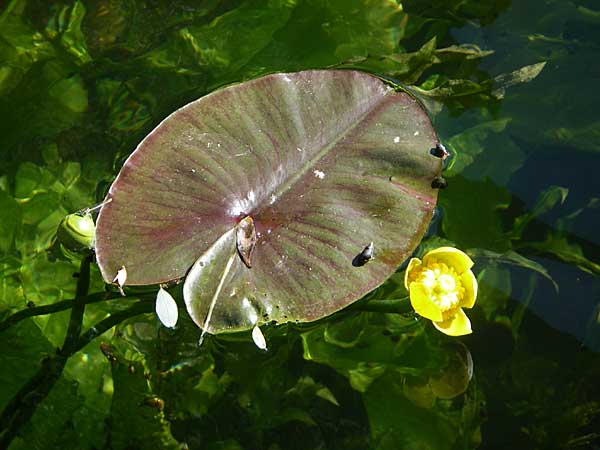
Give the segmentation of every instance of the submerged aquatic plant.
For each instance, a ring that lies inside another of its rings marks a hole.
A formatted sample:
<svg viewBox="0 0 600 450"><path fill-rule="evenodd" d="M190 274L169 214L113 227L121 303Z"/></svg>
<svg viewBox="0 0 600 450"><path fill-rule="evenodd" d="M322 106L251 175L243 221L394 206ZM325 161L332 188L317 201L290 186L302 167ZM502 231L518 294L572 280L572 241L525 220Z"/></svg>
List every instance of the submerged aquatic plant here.
<svg viewBox="0 0 600 450"><path fill-rule="evenodd" d="M470 308L474 306L477 294L477 281L471 269L474 263L469 256L460 250L452 247L441 247L426 253L422 260L413 257L410 261L405 273L405 285L410 294L411 303L416 312L422 316L431 320L436 328L447 335L456 336L468 334L472 332L470 321L464 312L462 308Z"/></svg>

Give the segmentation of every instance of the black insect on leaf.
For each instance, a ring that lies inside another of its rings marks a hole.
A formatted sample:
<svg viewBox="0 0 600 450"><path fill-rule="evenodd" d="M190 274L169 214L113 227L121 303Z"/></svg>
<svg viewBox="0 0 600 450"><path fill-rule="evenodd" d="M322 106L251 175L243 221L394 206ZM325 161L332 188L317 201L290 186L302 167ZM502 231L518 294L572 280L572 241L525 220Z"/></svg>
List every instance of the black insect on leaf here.
<svg viewBox="0 0 600 450"><path fill-rule="evenodd" d="M374 255L374 245L371 241L360 253L356 255L352 262L352 266L359 267L364 265L372 259Z"/></svg>

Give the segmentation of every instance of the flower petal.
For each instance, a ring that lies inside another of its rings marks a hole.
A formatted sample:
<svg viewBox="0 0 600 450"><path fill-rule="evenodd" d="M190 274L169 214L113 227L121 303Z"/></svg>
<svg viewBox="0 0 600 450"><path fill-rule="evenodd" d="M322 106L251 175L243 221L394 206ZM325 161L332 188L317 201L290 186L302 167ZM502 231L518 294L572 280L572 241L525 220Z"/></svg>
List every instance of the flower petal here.
<svg viewBox="0 0 600 450"><path fill-rule="evenodd" d="M415 269L416 269L421 266L421 260L417 258L411 258L405 271L404 282L405 287L408 291L410 282L408 281L414 281L415 276Z"/></svg>
<svg viewBox="0 0 600 450"><path fill-rule="evenodd" d="M433 321L441 321L443 318L442 311L429 297L427 288L422 284L418 282L412 282L410 285L410 301L415 311L422 316Z"/></svg>
<svg viewBox="0 0 600 450"><path fill-rule="evenodd" d="M160 321L166 328L174 328L178 320L178 309L177 304L169 292L160 287L156 299L155 310Z"/></svg>
<svg viewBox="0 0 600 450"><path fill-rule="evenodd" d="M438 330L448 335L453 336L459 336L468 334L472 333L471 324L469 319L461 308L457 308L455 315L446 320L442 322L434 321L433 324Z"/></svg>
<svg viewBox="0 0 600 450"><path fill-rule="evenodd" d="M262 332L258 326L259 325L255 325L252 331L252 338L256 346L261 350L267 350L267 347L266 340Z"/></svg>
<svg viewBox="0 0 600 450"><path fill-rule="evenodd" d="M445 264L449 267L453 268L459 275L468 270L475 264L468 255L460 250L452 247L441 247L428 252L423 258L423 264L428 265L430 260L434 259L439 262Z"/></svg>
<svg viewBox="0 0 600 450"><path fill-rule="evenodd" d="M472 308L474 305L476 300L478 287L477 279L476 278L472 271L468 270L469 271L464 272L460 277L462 284L465 290L464 292L464 296L461 302L460 306L466 308Z"/></svg>

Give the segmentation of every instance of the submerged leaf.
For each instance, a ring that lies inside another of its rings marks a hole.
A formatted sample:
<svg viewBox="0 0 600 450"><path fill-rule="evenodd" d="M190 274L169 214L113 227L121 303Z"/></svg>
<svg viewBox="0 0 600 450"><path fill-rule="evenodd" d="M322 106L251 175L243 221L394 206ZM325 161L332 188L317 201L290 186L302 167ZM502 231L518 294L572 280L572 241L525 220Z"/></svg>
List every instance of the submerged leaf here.
<svg viewBox="0 0 600 450"><path fill-rule="evenodd" d="M17 201L0 189L0 210L2 210L3 217L0 223L0 253L7 252L10 250L13 245L15 236L22 224L22 212Z"/></svg>
<svg viewBox="0 0 600 450"><path fill-rule="evenodd" d="M534 248L542 252L551 254L564 261L577 267L581 270L593 274L600 274L600 264L588 259L584 254L581 246L576 243L570 241L564 236L559 233L550 233L543 242L527 243L527 247Z"/></svg>
<svg viewBox="0 0 600 450"><path fill-rule="evenodd" d="M157 397L145 375L144 367L141 362L128 360L115 349L110 349L115 351L110 355L111 361L112 377L114 385L110 417L109 441L112 447L117 449L134 448L159 448L167 450L179 450L181 446L172 435L170 425L161 407L161 400Z"/></svg>
<svg viewBox="0 0 600 450"><path fill-rule="evenodd" d="M494 53L494 50L483 50L476 45L472 44L462 44L460 45L454 45L436 50L436 56L445 62L454 59L459 60L463 58L467 60L483 58Z"/></svg>
<svg viewBox="0 0 600 450"><path fill-rule="evenodd" d="M456 156L452 161L448 170L453 174L459 174L463 172L465 168L472 164L475 158L485 150L485 139L492 133L502 133L510 122L510 118L504 118L483 123L463 131L460 133L451 137L446 143L448 147L452 149Z"/></svg>
<svg viewBox="0 0 600 450"><path fill-rule="evenodd" d="M566 200L569 190L568 188L557 186L551 186L540 194L532 210L521 216L515 219L511 236L512 239L520 239L525 229L530 222L540 216L546 213L558 204L562 205Z"/></svg>
<svg viewBox="0 0 600 450"><path fill-rule="evenodd" d="M529 82L538 76L546 64L546 62L541 62L536 64L525 66L512 72L500 75L494 78L494 90L492 91L492 95L498 98L502 98L504 95L505 89L517 84Z"/></svg>
<svg viewBox="0 0 600 450"><path fill-rule="evenodd" d="M193 263L184 285L184 298L191 317L204 331L214 333L252 328L266 322L311 321L335 312L381 284L411 254L427 227L437 200L437 191L430 186L433 179L440 176L441 160L429 152L439 143L428 116L411 95L394 90L376 77L356 71L311 71L272 75L217 91L176 111L145 138L125 164L109 192L110 203L103 206L97 221L97 258L105 280L110 281L121 266L127 267L127 284L138 285L160 283L184 276ZM351 265L357 251L373 240L377 245L377 258L360 268Z"/></svg>
<svg viewBox="0 0 600 450"><path fill-rule="evenodd" d="M544 266L511 250L501 254L485 249L470 249L469 254L476 258L486 259L494 263L502 263L520 267L534 271L546 278L551 282L557 293L559 289L558 285Z"/></svg>

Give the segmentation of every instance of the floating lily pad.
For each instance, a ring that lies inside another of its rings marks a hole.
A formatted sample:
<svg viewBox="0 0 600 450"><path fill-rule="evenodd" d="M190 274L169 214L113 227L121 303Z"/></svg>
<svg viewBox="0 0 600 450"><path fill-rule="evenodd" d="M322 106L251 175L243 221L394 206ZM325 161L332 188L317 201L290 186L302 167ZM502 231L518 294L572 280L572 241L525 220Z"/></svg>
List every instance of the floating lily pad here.
<svg viewBox="0 0 600 450"><path fill-rule="evenodd" d="M410 95L395 90L378 78L358 71L307 71L297 73L275 74L218 90L175 111L151 132L124 164L98 217L96 247L98 263L105 280L110 283L123 266L127 271L126 285L157 284L187 276L184 287L185 302L192 319L202 328L210 314L207 332L214 333L247 329L264 322L313 321L339 310L381 284L411 254L428 226L438 195L431 182L441 174L441 160L429 152L439 142L427 114ZM372 241L372 256L360 264L352 264Z"/></svg>

